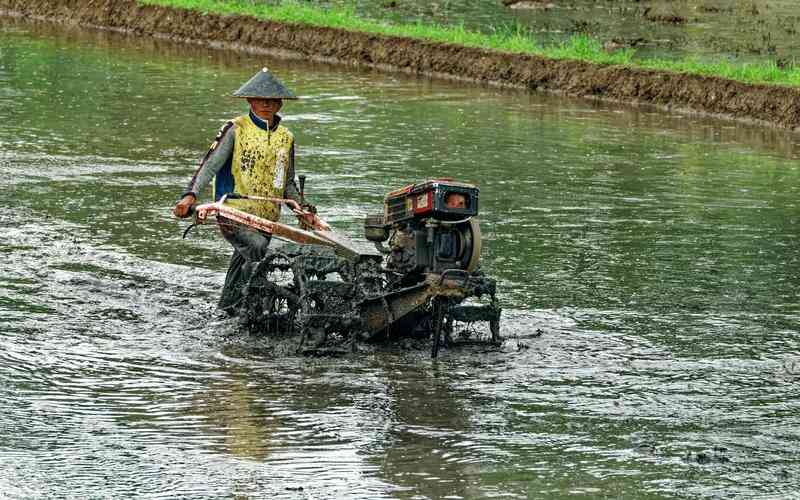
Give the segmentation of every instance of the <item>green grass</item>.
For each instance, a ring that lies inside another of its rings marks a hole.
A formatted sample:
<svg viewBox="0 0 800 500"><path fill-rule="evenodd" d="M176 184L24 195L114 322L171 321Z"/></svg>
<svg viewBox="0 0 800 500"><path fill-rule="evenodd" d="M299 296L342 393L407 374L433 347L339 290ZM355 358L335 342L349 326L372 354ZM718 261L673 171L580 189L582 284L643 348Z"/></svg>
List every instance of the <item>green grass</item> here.
<svg viewBox="0 0 800 500"><path fill-rule="evenodd" d="M519 26L502 26L487 34L469 30L461 25L443 26L419 22L411 24L392 24L359 18L353 8L327 8L317 7L295 0L283 0L278 6L245 0L136 0L140 3L195 10L204 13L248 15L259 19L342 29L352 31L407 37L514 53L531 54L554 59L565 59L591 62L598 64L612 64L666 71L715 76L748 83L766 83L793 86L800 86L800 67L792 66L783 68L773 61L753 63L737 63L724 60L713 63L692 59L673 60L656 58L634 58L635 52L632 48L607 52L598 40L585 35L576 35L559 45L543 46L526 28Z"/></svg>

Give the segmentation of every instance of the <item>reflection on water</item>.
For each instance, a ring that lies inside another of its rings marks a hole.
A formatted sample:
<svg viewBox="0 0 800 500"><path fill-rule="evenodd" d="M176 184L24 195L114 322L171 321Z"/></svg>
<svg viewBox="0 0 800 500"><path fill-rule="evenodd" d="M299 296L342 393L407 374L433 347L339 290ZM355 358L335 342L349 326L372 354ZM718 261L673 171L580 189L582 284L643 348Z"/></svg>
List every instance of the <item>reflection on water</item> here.
<svg viewBox="0 0 800 500"><path fill-rule="evenodd" d="M14 498L110 496L218 498L527 498L568 496L631 498L787 496L797 489L798 409L798 139L792 134L734 123L549 96L478 88L272 60L96 34L58 32L2 21L0 25L0 186L4 191L0 248L0 491ZM423 352L381 351L338 360L271 358L260 341L242 335L212 308L224 276L228 248L211 229L181 241L181 225L170 219L168 210L220 123L243 110L227 93L266 63L305 98L286 105L286 122L298 138L298 169L309 176L308 194L337 228L359 238L362 215L379 207L384 193L408 182L442 174L481 185L485 270L501 280L506 342L501 350L478 348L446 351L436 364Z"/></svg>

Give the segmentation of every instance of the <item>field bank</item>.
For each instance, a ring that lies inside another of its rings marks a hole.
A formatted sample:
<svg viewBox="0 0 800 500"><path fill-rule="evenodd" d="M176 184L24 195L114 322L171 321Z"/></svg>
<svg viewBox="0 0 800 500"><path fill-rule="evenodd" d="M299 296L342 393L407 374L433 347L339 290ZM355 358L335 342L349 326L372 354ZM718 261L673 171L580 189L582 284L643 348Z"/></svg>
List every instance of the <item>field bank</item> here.
<svg viewBox="0 0 800 500"><path fill-rule="evenodd" d="M553 92L634 104L647 104L756 122L793 130L800 127L800 89L782 86L750 84L720 78L544 58L532 55L512 54L414 39L361 33L329 28L264 21L242 16L225 16L164 7L140 5L133 0L0 0L0 10L3 15L165 38L224 48L267 53L284 57L299 58L449 79Z"/></svg>

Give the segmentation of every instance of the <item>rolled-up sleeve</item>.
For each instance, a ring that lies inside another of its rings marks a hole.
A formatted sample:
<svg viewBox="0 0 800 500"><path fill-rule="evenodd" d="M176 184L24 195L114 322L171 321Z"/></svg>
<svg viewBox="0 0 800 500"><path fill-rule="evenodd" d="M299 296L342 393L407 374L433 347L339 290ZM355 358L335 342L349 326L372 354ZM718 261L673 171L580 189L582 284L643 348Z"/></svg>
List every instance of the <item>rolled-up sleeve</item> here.
<svg viewBox="0 0 800 500"><path fill-rule="evenodd" d="M300 194L295 181L295 146L292 144L289 157L289 163L287 171L287 182L284 191L284 198L293 200L299 203L301 202Z"/></svg>

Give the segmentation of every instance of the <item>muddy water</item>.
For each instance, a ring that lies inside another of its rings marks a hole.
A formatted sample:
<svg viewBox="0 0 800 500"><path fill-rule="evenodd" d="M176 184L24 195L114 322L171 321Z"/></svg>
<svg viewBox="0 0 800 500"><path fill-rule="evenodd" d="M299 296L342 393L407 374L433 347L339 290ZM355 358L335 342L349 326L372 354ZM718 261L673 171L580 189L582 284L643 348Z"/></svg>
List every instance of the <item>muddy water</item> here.
<svg viewBox="0 0 800 500"><path fill-rule="evenodd" d="M537 498L788 497L800 488L800 380L797 234L800 161L797 135L649 110L624 109L578 100L469 87L270 60L91 33L55 32L3 20L0 24L0 187L3 193L0 218L0 496L15 498ZM445 350L436 364L424 353L387 350L347 359L272 358L259 340L243 335L213 311L229 249L211 229L181 241L181 225L167 213L221 121L242 111L241 102L223 96L266 63L305 98L285 108L286 121L299 139L298 169L309 176L308 193L337 228L358 237L361 214L379 207L384 192L414 180L442 174L481 184L486 270L501 280L506 341L502 349Z"/></svg>

